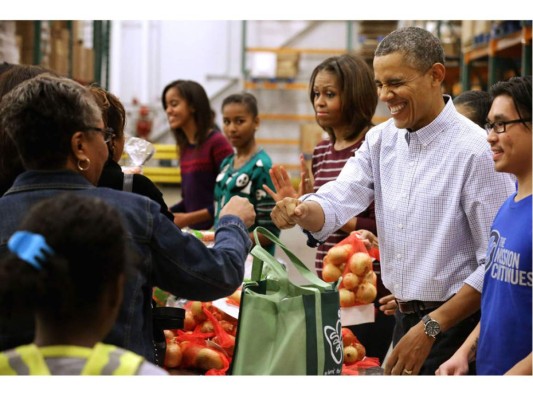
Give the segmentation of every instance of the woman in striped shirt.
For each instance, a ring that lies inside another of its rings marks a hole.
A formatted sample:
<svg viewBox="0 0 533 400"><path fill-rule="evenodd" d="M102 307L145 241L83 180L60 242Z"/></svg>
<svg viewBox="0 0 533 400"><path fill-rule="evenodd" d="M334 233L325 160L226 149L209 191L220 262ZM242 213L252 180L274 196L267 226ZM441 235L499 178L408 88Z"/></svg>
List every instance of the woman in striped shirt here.
<svg viewBox="0 0 533 400"><path fill-rule="evenodd" d="M328 182L336 179L346 162L360 146L364 140L366 132L373 126L372 120L377 104L378 99L372 70L362 58L348 54L327 58L313 70L310 80L310 99L314 109L317 123L327 132L329 138L318 143L313 152L311 169L312 178L301 155L301 181L298 193L293 189L285 169L278 165L272 166L271 175L277 194L265 187L266 191L277 201L285 197L296 197L315 191ZM346 237L351 232L357 229L366 229L377 235L373 203L367 210L348 221L346 225L329 237L326 242L319 246L316 255L315 266L318 276L322 276L322 261L328 250Z"/></svg>
<svg viewBox="0 0 533 400"><path fill-rule="evenodd" d="M298 197L306 193L315 192L323 185L337 178L348 159L353 156L363 142L367 131L373 126L372 119L377 106L378 98L372 70L363 58L349 54L327 58L313 70L310 80L309 93L318 125L327 132L329 138L318 143L313 152L311 168L312 177L307 169L301 155L301 181L298 193L293 189L287 172L282 166L276 165L271 169L271 177L277 193L272 192L265 187L266 191L277 201L285 197ZM378 278L378 295L375 303L376 309L376 322L350 327L365 346L369 355L379 357L382 362L391 341L394 320L383 314L378 312L378 299L391 294L382 284L380 273L376 270ZM318 246L315 261L315 268L318 275L322 277L323 260L328 250L348 236L351 231L363 229L377 235L374 207L373 202L365 211L349 220L342 228L334 233L323 243Z"/></svg>

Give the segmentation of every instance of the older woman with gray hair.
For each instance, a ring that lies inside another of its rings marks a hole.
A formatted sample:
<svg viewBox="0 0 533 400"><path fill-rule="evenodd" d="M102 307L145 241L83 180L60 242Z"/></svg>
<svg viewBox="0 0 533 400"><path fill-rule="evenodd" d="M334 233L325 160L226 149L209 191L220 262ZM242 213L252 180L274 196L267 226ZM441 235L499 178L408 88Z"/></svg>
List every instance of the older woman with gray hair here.
<svg viewBox="0 0 533 400"><path fill-rule="evenodd" d="M137 256L126 282L123 303L117 320L111 332L104 341L138 353L150 361L154 361L151 298L154 285L179 297L204 301L214 300L232 294L243 281L245 260L251 245L247 229L255 220L254 207L245 199L238 197L230 201L222 211L215 235L215 245L210 249L193 236L183 232L161 214L159 205L146 197L96 186L108 155L106 142L111 138L103 123L101 112L89 90L72 80L43 74L20 84L3 97L0 106L0 124L16 145L26 171L19 175L12 186L0 200L0 255L6 251L6 243L32 205L42 199L54 196L66 191L72 191L81 196L99 197L115 208L127 227L128 244ZM0 316L0 351L31 342L34 336L32 315L10 314L9 304L3 304ZM82 225L72 229L85 229Z"/></svg>

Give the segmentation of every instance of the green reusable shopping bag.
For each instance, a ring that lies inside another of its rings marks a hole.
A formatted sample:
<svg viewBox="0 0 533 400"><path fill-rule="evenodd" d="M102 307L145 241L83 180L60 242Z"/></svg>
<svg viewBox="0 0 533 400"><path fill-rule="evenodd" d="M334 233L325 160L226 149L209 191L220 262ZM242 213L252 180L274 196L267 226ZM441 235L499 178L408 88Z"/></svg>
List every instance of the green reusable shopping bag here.
<svg viewBox="0 0 533 400"><path fill-rule="evenodd" d="M251 281L244 284L242 290L236 341L230 373L234 375L340 375L343 361L343 348L342 344L338 282L325 283L312 272L270 232L259 226L254 232L256 245L252 250L253 261ZM293 268L310 283L301 286L291 282L284 266L259 244L257 233L263 234L287 254Z"/></svg>

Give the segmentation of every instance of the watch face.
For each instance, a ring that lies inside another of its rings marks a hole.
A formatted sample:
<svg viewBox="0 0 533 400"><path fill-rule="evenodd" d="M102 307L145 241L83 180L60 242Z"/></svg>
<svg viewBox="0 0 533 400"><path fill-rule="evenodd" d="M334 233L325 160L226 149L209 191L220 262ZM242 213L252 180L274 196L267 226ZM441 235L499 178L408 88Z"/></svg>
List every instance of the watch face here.
<svg viewBox="0 0 533 400"><path fill-rule="evenodd" d="M432 337L436 337L440 332L440 326L437 321L431 320L425 324L425 330L426 334Z"/></svg>

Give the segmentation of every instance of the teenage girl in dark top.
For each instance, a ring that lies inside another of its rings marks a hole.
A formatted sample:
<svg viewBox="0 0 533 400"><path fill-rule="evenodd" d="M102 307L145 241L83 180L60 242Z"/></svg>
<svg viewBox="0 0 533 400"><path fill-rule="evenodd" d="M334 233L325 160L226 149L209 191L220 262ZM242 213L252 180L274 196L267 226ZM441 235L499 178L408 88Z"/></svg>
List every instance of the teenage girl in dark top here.
<svg viewBox="0 0 533 400"><path fill-rule="evenodd" d="M174 215L174 221L180 228L189 227L195 229L208 229L213 226L214 216L214 194L215 182L222 160L233 153L233 148L221 132L215 128L214 117L207 94L202 86L194 81L186 80L177 80L168 84L164 89L162 95L162 104L167 116L171 130L176 140L181 173L181 196L182 200L170 208Z"/></svg>

